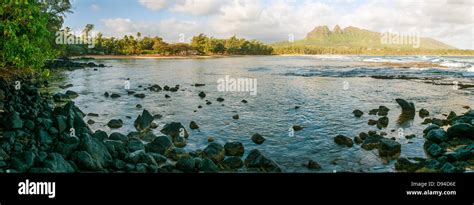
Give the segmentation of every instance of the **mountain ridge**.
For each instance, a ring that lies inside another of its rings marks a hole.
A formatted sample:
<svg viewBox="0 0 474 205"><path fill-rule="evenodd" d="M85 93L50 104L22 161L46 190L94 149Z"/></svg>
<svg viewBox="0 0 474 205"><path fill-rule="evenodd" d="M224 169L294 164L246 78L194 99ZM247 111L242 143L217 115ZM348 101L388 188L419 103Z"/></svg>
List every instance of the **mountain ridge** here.
<svg viewBox="0 0 474 205"><path fill-rule="evenodd" d="M352 26L349 26L343 29L337 24L331 31L327 25L317 26L307 34L305 39L299 40L292 42L280 42L272 44L275 46L316 46L323 47L346 48L358 48L381 49L387 48L392 49L457 49L457 48L437 40L431 38L423 37L416 33L411 33L405 34L384 32L384 33L369 30Z"/></svg>

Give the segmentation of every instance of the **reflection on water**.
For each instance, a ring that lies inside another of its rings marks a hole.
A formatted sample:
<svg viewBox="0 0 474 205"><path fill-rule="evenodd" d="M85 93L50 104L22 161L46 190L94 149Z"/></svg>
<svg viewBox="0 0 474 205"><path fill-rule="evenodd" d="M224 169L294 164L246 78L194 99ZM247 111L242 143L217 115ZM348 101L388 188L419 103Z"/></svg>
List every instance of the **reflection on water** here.
<svg viewBox="0 0 474 205"><path fill-rule="evenodd" d="M468 68L432 69L409 69L379 68L371 66L366 62L369 57L334 57L330 58L312 57L246 57L207 59L148 59L104 60L99 62L112 66L95 71L91 69L70 72L67 81L75 86L70 89L80 93L75 103L86 113L98 113L101 117L91 118L98 123L91 126L93 130L99 129L110 132L121 132L125 134L134 130L133 122L144 108L155 114L162 114L164 118L154 121L161 126L169 122L180 122L187 127L191 121L197 122L201 130L193 131L188 129L190 136L187 150L203 149L207 144L207 137L212 136L219 142L238 141L244 144L246 152L256 148L278 163L288 172L304 172L309 171L302 165L311 159L321 164L324 172L341 171L364 171L381 172L393 170L393 162L386 163L378 157L377 151L366 151L357 146L350 148L338 146L332 141L336 135L341 134L351 137L378 128L367 125L368 119L378 119L367 114L369 110L384 105L390 109L389 115L390 123L383 131L388 133L388 137L395 137L402 145L402 156L425 156L422 146L424 141L421 134L425 126L421 125L422 120L417 116L411 121L400 126L396 123L401 111L394 99L402 98L415 103L417 110L423 108L428 109L436 118L453 111L460 113L465 112L463 106L468 105L473 106L474 99L470 90L453 90L451 86L442 86L406 80L382 80L366 77L373 75L389 75L402 73L415 76L440 76L465 82L473 82L472 78L462 77ZM248 93L230 92L217 92L217 79L227 76L234 78L256 78L258 82L258 95L253 96ZM179 84L181 90L177 92L151 92L143 89L152 84L167 85L171 87ZM117 130L110 130L106 125L109 119L122 118L125 126ZM127 94L123 83L129 78L131 89L137 92L146 94L146 98L140 99ZM263 135L267 139L263 145L255 145L249 138L256 133ZM306 127L291 137L288 129L294 125ZM405 135L416 134L417 138L409 140L399 136L398 131L402 127ZM351 112L357 108L365 112L362 118L356 119ZM104 98L104 92L117 93L122 96L116 99ZM461 61L472 66L473 61L470 57L465 60L456 58L443 60ZM197 94L203 90L208 96L204 99L200 99ZM205 87L194 87L194 83L205 83ZM225 100L222 104L215 100L222 96ZM241 116L239 120L231 119L234 114ZM212 105L206 105L205 99L212 101ZM141 104L143 109L136 108L136 104ZM249 104L240 103L244 98ZM160 135L158 127L154 134ZM169 99L165 98L165 94L171 95ZM200 104L203 108L197 109Z"/></svg>

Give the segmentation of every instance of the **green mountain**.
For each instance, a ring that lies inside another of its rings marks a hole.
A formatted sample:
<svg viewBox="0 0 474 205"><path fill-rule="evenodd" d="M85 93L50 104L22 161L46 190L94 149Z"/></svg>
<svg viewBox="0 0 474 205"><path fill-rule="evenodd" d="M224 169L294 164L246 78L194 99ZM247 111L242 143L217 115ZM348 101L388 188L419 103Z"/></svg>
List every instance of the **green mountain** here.
<svg viewBox="0 0 474 205"><path fill-rule="evenodd" d="M429 38L425 38L415 34L409 35L405 34L387 33L381 33L350 26L342 30L337 24L332 31L326 26L318 26L308 33L305 39L292 42L281 42L273 44L274 47L286 47L290 46L295 47L307 46L312 47L337 48L342 49L361 49L359 48L368 49L419 49L423 50L430 49L456 49L456 48L436 40Z"/></svg>

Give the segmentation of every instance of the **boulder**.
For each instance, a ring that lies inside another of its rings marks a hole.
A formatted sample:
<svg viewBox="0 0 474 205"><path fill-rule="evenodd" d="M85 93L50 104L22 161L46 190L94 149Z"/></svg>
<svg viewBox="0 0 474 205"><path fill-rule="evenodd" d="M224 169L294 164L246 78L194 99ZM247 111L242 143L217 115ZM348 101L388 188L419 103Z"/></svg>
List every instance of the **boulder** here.
<svg viewBox="0 0 474 205"><path fill-rule="evenodd" d="M255 168L261 171L268 172L281 172L281 169L276 162L267 158L263 155L262 156L261 151L255 149L250 151L244 162L244 163L247 168Z"/></svg>
<svg viewBox="0 0 474 205"><path fill-rule="evenodd" d="M92 136L94 138L100 141L104 141L104 140L108 139L108 136L106 132L101 130L97 130Z"/></svg>
<svg viewBox="0 0 474 205"><path fill-rule="evenodd" d="M397 155L400 154L401 150L401 144L393 140L384 138L380 140L378 151L379 149L379 156L384 157L392 157Z"/></svg>
<svg viewBox="0 0 474 205"><path fill-rule="evenodd" d="M107 125L109 128L116 129L121 128L123 125L123 121L120 119L113 119L109 121Z"/></svg>
<svg viewBox="0 0 474 205"><path fill-rule="evenodd" d="M112 161L112 157L110 153L109 154L108 149L104 143L86 134L81 140L81 146L80 144L81 149L85 151L91 155L94 160L98 163L99 167L99 168L104 169L111 165Z"/></svg>
<svg viewBox="0 0 474 205"><path fill-rule="evenodd" d="M78 151L73 153L71 158L81 171L97 171L101 170L101 169L97 162L93 159L91 155L85 151Z"/></svg>
<svg viewBox="0 0 474 205"><path fill-rule="evenodd" d="M352 147L353 146L353 142L352 139L342 135L339 135L334 138L334 142L339 145L344 145L348 147Z"/></svg>
<svg viewBox="0 0 474 205"><path fill-rule="evenodd" d="M183 156L179 158L175 166L176 166L176 168L184 172L193 172L195 167L195 162L194 158L193 158L189 156Z"/></svg>
<svg viewBox="0 0 474 205"><path fill-rule="evenodd" d="M384 117L380 118L377 122L377 127L380 129L387 127L389 123L389 118L387 117Z"/></svg>
<svg viewBox="0 0 474 205"><path fill-rule="evenodd" d="M244 153L244 147L242 143L238 142L229 142L224 145L225 153L226 156L242 156Z"/></svg>
<svg viewBox="0 0 474 205"><path fill-rule="evenodd" d="M144 130L150 128L150 126L154 119L153 115L151 115L149 111L145 110L143 110L142 114L138 116L134 123L135 128L139 131Z"/></svg>
<svg viewBox="0 0 474 205"><path fill-rule="evenodd" d="M134 97L143 99L144 97L145 99L146 95L142 93L136 93L138 94L134 94Z"/></svg>
<svg viewBox="0 0 474 205"><path fill-rule="evenodd" d="M187 138L189 135L188 133L182 124L178 122L171 122L173 123L166 124L160 132L173 138L179 137L179 136Z"/></svg>
<svg viewBox="0 0 474 205"><path fill-rule="evenodd" d="M361 146L363 149L368 150L372 150L378 148L378 147L380 143L380 139L381 141L382 137L377 135L371 135L365 139Z"/></svg>
<svg viewBox="0 0 474 205"><path fill-rule="evenodd" d="M205 98L206 96L207 95L203 92L201 92L197 95L201 98Z"/></svg>
<svg viewBox="0 0 474 205"><path fill-rule="evenodd" d="M225 155L225 150L223 146L215 142L211 142L203 151L203 156L212 160L217 163L221 162L224 159Z"/></svg>
<svg viewBox="0 0 474 205"><path fill-rule="evenodd" d="M448 127L447 135L449 139L458 138L467 138L474 139L474 126L470 124L466 123L458 123L460 124L455 124L449 128Z"/></svg>
<svg viewBox="0 0 474 205"><path fill-rule="evenodd" d="M128 140L128 137L120 133L115 132L113 133L109 136L110 141L111 140L115 140L125 142Z"/></svg>
<svg viewBox="0 0 474 205"><path fill-rule="evenodd" d="M429 117L430 114L429 111L423 108L423 110L422 108L419 112L419 116L420 118L424 118Z"/></svg>
<svg viewBox="0 0 474 205"><path fill-rule="evenodd" d="M436 129L438 129L441 128L437 125L433 124L424 129L423 134L424 132L424 136L425 135L429 133L429 131Z"/></svg>
<svg viewBox="0 0 474 205"><path fill-rule="evenodd" d="M71 173L75 172L75 171L71 164L64 159L63 156L58 153L50 153L43 163L44 168L48 168L54 173Z"/></svg>
<svg viewBox="0 0 474 205"><path fill-rule="evenodd" d="M296 132L300 131L304 129L304 127L297 125L295 125L291 128Z"/></svg>
<svg viewBox="0 0 474 205"><path fill-rule="evenodd" d="M389 111L391 110L385 106L379 106L378 113L379 116L387 116Z"/></svg>
<svg viewBox="0 0 474 205"><path fill-rule="evenodd" d="M307 168L310 169L315 170L319 170L321 169L321 165L315 161L311 160L310 159L306 165Z"/></svg>
<svg viewBox="0 0 474 205"><path fill-rule="evenodd" d="M190 125L190 129L199 129L199 127L196 122L192 121L191 120L189 127Z"/></svg>
<svg viewBox="0 0 474 205"><path fill-rule="evenodd" d="M143 150L145 149L144 145L142 141L138 139L132 139L127 142L127 147L129 152L134 152L138 150Z"/></svg>
<svg viewBox="0 0 474 205"><path fill-rule="evenodd" d="M156 138L151 142L144 146L146 147L145 148L146 152L150 152L155 153L162 154L162 155L166 153L172 146L172 141L169 137L165 136L160 136Z"/></svg>
<svg viewBox="0 0 474 205"><path fill-rule="evenodd" d="M218 171L219 170L217 166L212 160L205 158L203 159L202 159L198 165L198 168L200 172L210 173L214 173Z"/></svg>
<svg viewBox="0 0 474 205"><path fill-rule="evenodd" d="M224 168L231 170L235 170L240 168L243 167L244 164L241 158L233 156L226 159L221 163Z"/></svg>
<svg viewBox="0 0 474 205"><path fill-rule="evenodd" d="M415 107L414 103L410 102L405 101L407 100L401 99L396 99L396 101L400 106L402 108L402 112L411 113L415 113L416 110Z"/></svg>
<svg viewBox="0 0 474 205"><path fill-rule="evenodd" d="M406 158L399 158L395 164L395 169L401 171L414 172L424 167L424 161L415 160Z"/></svg>
<svg viewBox="0 0 474 205"><path fill-rule="evenodd" d="M432 143L426 150L427 154L432 157L438 157L444 154L445 152L445 150L437 144L436 143Z"/></svg>
<svg viewBox="0 0 474 205"><path fill-rule="evenodd" d="M430 132L429 130L428 134L424 137L428 140L433 142L438 143L446 142L448 139L447 133L442 129L440 128L437 129L432 129Z"/></svg>
<svg viewBox="0 0 474 205"><path fill-rule="evenodd" d="M254 143L259 145L263 143L266 139L262 136L259 134L258 133L254 134L251 138L251 139Z"/></svg>
<svg viewBox="0 0 474 205"><path fill-rule="evenodd" d="M23 122L21 118L20 119L20 114L17 112L13 112L6 118L5 123L5 128L9 130L15 129L19 129L23 128Z"/></svg>
<svg viewBox="0 0 474 205"><path fill-rule="evenodd" d="M360 118L364 113L360 110L354 110L353 113L355 117Z"/></svg>

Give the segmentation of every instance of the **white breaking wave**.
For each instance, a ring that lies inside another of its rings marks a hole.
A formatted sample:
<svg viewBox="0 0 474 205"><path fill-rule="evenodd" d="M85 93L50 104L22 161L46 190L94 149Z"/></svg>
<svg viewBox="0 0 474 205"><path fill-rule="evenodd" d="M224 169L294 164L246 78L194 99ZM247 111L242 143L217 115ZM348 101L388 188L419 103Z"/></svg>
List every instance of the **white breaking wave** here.
<svg viewBox="0 0 474 205"><path fill-rule="evenodd" d="M465 68L469 66L469 65L465 63L455 62L444 62L439 65L451 68Z"/></svg>

